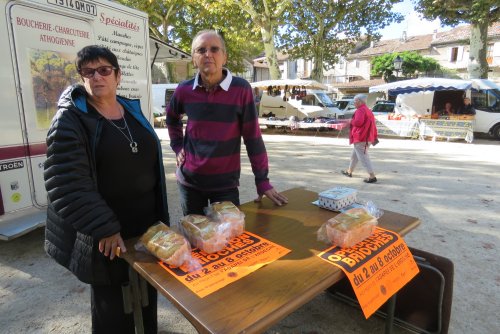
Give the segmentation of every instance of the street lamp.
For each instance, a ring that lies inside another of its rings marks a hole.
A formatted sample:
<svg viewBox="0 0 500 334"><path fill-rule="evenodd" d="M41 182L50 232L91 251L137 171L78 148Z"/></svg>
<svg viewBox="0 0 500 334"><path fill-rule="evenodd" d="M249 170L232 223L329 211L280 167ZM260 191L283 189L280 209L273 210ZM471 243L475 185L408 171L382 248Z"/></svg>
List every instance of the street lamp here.
<svg viewBox="0 0 500 334"><path fill-rule="evenodd" d="M396 71L396 77L398 77L399 71L401 71L402 66L403 62L403 59L398 55L393 61L394 68Z"/></svg>

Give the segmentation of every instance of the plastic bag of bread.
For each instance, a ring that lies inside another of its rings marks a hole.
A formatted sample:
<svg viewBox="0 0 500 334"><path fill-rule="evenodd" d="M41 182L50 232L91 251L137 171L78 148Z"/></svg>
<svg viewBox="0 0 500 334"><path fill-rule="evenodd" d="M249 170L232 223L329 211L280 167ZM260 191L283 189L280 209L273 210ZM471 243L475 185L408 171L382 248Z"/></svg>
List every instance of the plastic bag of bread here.
<svg viewBox="0 0 500 334"><path fill-rule="evenodd" d="M184 236L188 239L192 246L200 249L208 253L213 253L222 250L226 245L230 239L231 225L225 222L220 222L212 220L208 217L201 215L191 214L193 215L188 215L181 218L181 226Z"/></svg>
<svg viewBox="0 0 500 334"><path fill-rule="evenodd" d="M160 222L150 227L139 239L135 246L136 250L142 251L146 250L165 263L177 267L185 265L193 269L195 269L197 261L191 256L191 248L187 240L180 234L171 229L165 224Z"/></svg>
<svg viewBox="0 0 500 334"><path fill-rule="evenodd" d="M353 208L341 213L327 221L318 231L318 239L344 248L347 247L351 247L368 237L373 233L375 228L378 223L377 218L372 215L364 208Z"/></svg>
<svg viewBox="0 0 500 334"><path fill-rule="evenodd" d="M230 224L230 228L229 237L231 239L240 235L244 232L245 224L245 217L244 213L239 210L232 202L228 201L224 201L222 202L216 202L212 203L204 210L207 217L209 217L211 220Z"/></svg>

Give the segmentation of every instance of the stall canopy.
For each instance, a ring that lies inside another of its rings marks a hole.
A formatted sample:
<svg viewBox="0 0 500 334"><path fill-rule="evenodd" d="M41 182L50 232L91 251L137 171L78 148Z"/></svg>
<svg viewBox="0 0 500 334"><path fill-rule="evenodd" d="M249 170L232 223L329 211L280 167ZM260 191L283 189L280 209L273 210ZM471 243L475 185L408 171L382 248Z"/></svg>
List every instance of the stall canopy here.
<svg viewBox="0 0 500 334"><path fill-rule="evenodd" d="M387 92L391 96L395 96L399 94L409 93L423 91L450 90L465 90L471 88L473 82L469 80L448 79L442 78L417 78L419 79L404 80L370 87L369 92Z"/></svg>
<svg viewBox="0 0 500 334"><path fill-rule="evenodd" d="M303 86L307 88L314 89L328 90L328 87L325 85L313 80L291 79L285 79L281 80L268 80L250 83L252 87L265 88L272 86L278 86L281 88L285 88L285 86Z"/></svg>

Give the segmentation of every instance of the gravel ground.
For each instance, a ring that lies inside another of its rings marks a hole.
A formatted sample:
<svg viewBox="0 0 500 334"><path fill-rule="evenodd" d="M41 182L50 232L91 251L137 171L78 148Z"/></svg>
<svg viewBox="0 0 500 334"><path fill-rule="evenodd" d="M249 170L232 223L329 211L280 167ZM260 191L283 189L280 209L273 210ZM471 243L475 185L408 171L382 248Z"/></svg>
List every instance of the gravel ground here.
<svg viewBox="0 0 500 334"><path fill-rule="evenodd" d="M271 181L279 191L301 186L317 192L339 185L358 188L358 199L374 201L379 207L421 218L422 224L404 238L409 246L447 257L453 261L455 266L454 293L449 333L498 333L500 329L500 262L495 255L499 251L500 181L500 142L487 139L477 139L471 145L463 142L439 142L382 138L381 143L370 151L379 182L375 184L366 184L361 181L366 175L360 166L351 179L345 177L339 172L348 166L351 149L346 138L329 137L322 133L312 132L312 136L265 134L264 138L269 155ZM46 256L43 250L43 228L9 242L0 242L0 333L90 333L89 288ZM266 333L384 333L384 320L374 316L366 321L361 312L332 298L328 293L323 293L269 329ZM159 333L196 333L194 327L164 298L159 298ZM166 131L162 129L157 131L164 140L164 155L172 219L177 220L181 216L174 176L174 157L169 147ZM242 202L252 201L256 196L252 173L247 159L244 155L240 189ZM408 333L396 326L394 333Z"/></svg>

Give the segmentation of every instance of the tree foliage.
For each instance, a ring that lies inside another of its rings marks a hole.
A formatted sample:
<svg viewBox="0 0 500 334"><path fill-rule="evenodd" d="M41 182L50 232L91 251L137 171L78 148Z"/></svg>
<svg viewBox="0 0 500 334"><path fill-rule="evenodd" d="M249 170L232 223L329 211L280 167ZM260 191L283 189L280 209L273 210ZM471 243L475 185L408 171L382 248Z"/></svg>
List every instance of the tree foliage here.
<svg viewBox="0 0 500 334"><path fill-rule="evenodd" d="M149 24L150 34L167 43L173 44L191 55L191 43L197 32L206 29L213 29L219 31L224 37L228 54L228 62L227 67L232 71L238 73L243 71L245 59L255 57L259 52L259 40L256 36L256 31L249 17L244 15L236 6L225 6L224 1L184 0L118 0L123 4L146 12L149 16Z"/></svg>
<svg viewBox="0 0 500 334"><path fill-rule="evenodd" d="M328 69L338 62L339 57L347 55L364 32L368 35L368 42L373 38L380 38L378 31L393 22L400 22L402 18L401 14L391 12L392 5L402 0L361 0L339 1L305 0L294 0L290 11L284 14L285 28L279 37L279 46L296 59L300 58L314 60L312 78L319 81L323 79L323 71Z"/></svg>
<svg viewBox="0 0 500 334"><path fill-rule="evenodd" d="M248 14L252 21L254 26L260 30L260 36L265 52L267 61L269 68L271 79L281 79L281 74L279 68L277 54L275 43L275 37L278 30L284 19L283 14L289 7L293 0L220 0L218 1L230 6L232 3Z"/></svg>
<svg viewBox="0 0 500 334"><path fill-rule="evenodd" d="M478 23L485 22L489 24L498 21L500 18L499 4L498 0L455 0L451 1L447 0L412 0L415 5L415 9L427 19L433 20L439 18L443 25L449 25L453 26L459 23Z"/></svg>
<svg viewBox="0 0 500 334"><path fill-rule="evenodd" d="M394 65L394 60L398 55L403 61L401 71L398 75L407 79L417 77L423 74L427 76L442 69L439 64L435 59L423 56L415 52L406 51L399 53L392 53L379 56L373 58L371 64L371 76L382 76L386 82L394 81L397 77L393 74L396 73Z"/></svg>
<svg viewBox="0 0 500 334"><path fill-rule="evenodd" d="M427 19L434 19L439 18L443 25L449 25L453 26L462 23L471 23L470 50L470 55L472 66L469 66L469 75L472 77L483 78L487 78L488 68L488 64L486 60L488 26L500 20L500 4L498 0L413 0L416 10L422 14Z"/></svg>

